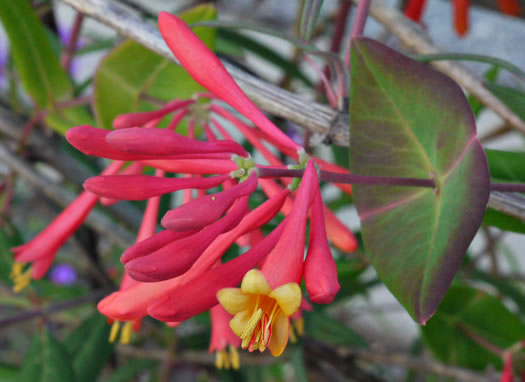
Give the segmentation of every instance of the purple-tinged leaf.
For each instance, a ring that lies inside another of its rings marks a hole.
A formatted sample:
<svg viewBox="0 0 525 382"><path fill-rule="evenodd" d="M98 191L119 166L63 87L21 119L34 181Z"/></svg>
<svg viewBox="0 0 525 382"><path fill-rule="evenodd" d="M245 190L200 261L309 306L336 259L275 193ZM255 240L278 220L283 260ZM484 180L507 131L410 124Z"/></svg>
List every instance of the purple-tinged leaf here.
<svg viewBox="0 0 525 382"><path fill-rule="evenodd" d="M350 147L351 173L366 175L425 178L435 178L436 189L411 187L354 185L354 199L362 222L362 232L366 250L380 278L416 321L423 324L432 316L447 290L471 241L482 221L489 195L489 174L485 154L476 136L475 120L461 89L448 77L422 64L416 62L370 39L358 38L352 42L350 107L351 143Z"/></svg>

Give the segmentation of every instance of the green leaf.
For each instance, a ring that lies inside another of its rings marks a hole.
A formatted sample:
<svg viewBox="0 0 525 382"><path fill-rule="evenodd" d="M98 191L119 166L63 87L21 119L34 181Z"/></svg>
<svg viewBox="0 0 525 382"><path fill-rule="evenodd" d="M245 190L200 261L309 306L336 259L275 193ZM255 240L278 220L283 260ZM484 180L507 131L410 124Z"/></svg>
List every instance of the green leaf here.
<svg viewBox="0 0 525 382"><path fill-rule="evenodd" d="M457 285L451 287L435 315L422 329L423 340L437 358L446 363L482 370L491 365L501 368L501 359L478 344L475 338L481 338L485 341L502 349L509 347L525 338L525 325L516 315L511 312L497 299L479 290L466 286Z"/></svg>
<svg viewBox="0 0 525 382"><path fill-rule="evenodd" d="M525 120L525 93L517 89L491 83L486 83L485 86L497 97L504 103L515 113L523 120Z"/></svg>
<svg viewBox="0 0 525 382"><path fill-rule="evenodd" d="M15 382L19 380L19 368L18 368L14 366L1 363L0 364L0 381L5 382Z"/></svg>
<svg viewBox="0 0 525 382"><path fill-rule="evenodd" d="M157 363L156 361L147 359L133 359L124 364L117 369L110 377L103 379L103 382L121 382L136 381L135 377L137 376L145 370L153 368Z"/></svg>
<svg viewBox="0 0 525 382"><path fill-rule="evenodd" d="M416 60L420 62L429 62L441 60L449 60L470 61L474 62L491 64L496 67L505 69L519 78L525 81L525 72L522 71L521 68L505 60L494 57L476 54L460 53L455 53L452 52L448 53L444 53L420 55L411 56Z"/></svg>
<svg viewBox="0 0 525 382"><path fill-rule="evenodd" d="M68 352L52 335L48 330L44 330L36 332L29 350L24 359L21 370L19 380L22 382L74 382L76 379Z"/></svg>
<svg viewBox="0 0 525 382"><path fill-rule="evenodd" d="M522 183L525 182L525 152L509 152L497 150L485 149L488 160L491 177L493 181L497 181ZM519 219L489 208L485 214L483 222L489 225L494 226L503 230L519 233L525 233L525 223Z"/></svg>
<svg viewBox="0 0 525 382"><path fill-rule="evenodd" d="M110 129L114 118L120 114L129 112L150 110L154 107L148 102L141 100L141 95L146 94L166 101L176 98L190 98L194 93L204 90L187 73L183 68L151 51L138 43L128 40L123 43L105 57L99 66L95 76L95 110L98 126L103 128ZM216 18L216 9L210 5L204 5L192 9L179 16L188 23ZM213 50L216 35L215 29L199 27L193 31Z"/></svg>
<svg viewBox="0 0 525 382"><path fill-rule="evenodd" d="M113 344L108 342L110 328L105 317L97 312L89 317L68 336L64 343L65 346L72 358L73 362L73 367L76 374L78 382L86 382L95 381L100 372L101 372L113 351Z"/></svg>
<svg viewBox="0 0 525 382"><path fill-rule="evenodd" d="M311 312L305 313L305 333L313 338L336 345L340 344L361 347L367 346L367 342L356 332L335 319L329 316L323 311L316 310Z"/></svg>
<svg viewBox="0 0 525 382"><path fill-rule="evenodd" d="M525 182L525 152L511 152L489 149L485 150L487 156L491 178L498 181L519 182Z"/></svg>
<svg viewBox="0 0 525 382"><path fill-rule="evenodd" d="M412 187L365 185L353 185L354 200L361 219L362 233L366 251L380 278L416 321L424 324L432 315L448 288L470 243L481 223L489 196L489 176L485 154L476 136L474 118L462 91L452 80L427 66L416 62L370 39L358 38L352 42L350 109L351 140L350 149L351 173L366 175L436 179L436 189Z"/></svg>
<svg viewBox="0 0 525 382"><path fill-rule="evenodd" d="M303 3L303 7L301 15L300 26L300 34L301 38L307 41L310 40L314 32L316 23L320 13L324 0L305 0Z"/></svg>
<svg viewBox="0 0 525 382"><path fill-rule="evenodd" d="M38 106L44 109L52 107L57 101L70 98L72 91L72 84L67 74L61 66L58 57L52 47L45 29L38 19L28 0L0 0L0 19L6 31L10 41L10 51L24 88L30 96L34 99Z"/></svg>

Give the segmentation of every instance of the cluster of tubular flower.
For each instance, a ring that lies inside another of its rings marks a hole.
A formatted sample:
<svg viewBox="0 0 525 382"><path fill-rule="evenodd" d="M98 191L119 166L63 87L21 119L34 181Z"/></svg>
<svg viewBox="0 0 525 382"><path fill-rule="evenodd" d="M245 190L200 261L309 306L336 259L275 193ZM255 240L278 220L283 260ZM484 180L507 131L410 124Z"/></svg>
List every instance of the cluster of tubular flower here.
<svg viewBox="0 0 525 382"><path fill-rule="evenodd" d="M458 35L462 36L466 34L469 28L469 14L470 0L453 0L453 7L454 27ZM428 0L407 0L404 11L405 15L410 19L417 22L421 22L422 17L427 1ZM522 7L519 0L499 0L497 1L500 11L508 15L515 16L521 15Z"/></svg>
<svg viewBox="0 0 525 382"><path fill-rule="evenodd" d="M310 300L315 303L330 303L339 289L336 266L328 242L348 253L356 249L356 242L352 234L323 203L319 186L318 169L345 172L342 168L305 154L303 150L264 116L239 88L217 58L179 18L162 12L159 18L159 28L170 49L194 79L210 92L187 100L170 101L157 111L126 114L115 118L112 132L85 125L70 129L66 135L67 141L83 153L114 160L101 175L87 180L84 185L86 191L43 232L28 244L14 249L16 261L13 271L16 290L22 289L32 278L41 278L49 267L58 249L79 226L98 200L107 205L123 200L148 200L143 220L135 245L125 250L121 257L125 272L120 289L101 301L97 307L113 324L110 339L115 341L123 324L120 340L128 343L133 329L138 330L142 319L147 315L175 326L195 315L211 309L212 325L211 351L217 351L217 366L238 368L239 364L238 347L262 351L268 348L275 357L282 353L289 339L303 332L302 311L310 309L300 287L303 280ZM293 168L305 168L300 184L289 179L259 179L257 167L287 168L266 144L268 144L298 163ZM162 231L156 232L160 196L176 191L184 191L183 203L163 216L161 221ZM237 129L267 161L267 165L257 165L246 150L230 136L224 122ZM250 249L227 263L220 262L223 255L234 243ZM259 185L269 199L251 211L248 200ZM281 212L286 217L266 238L259 229ZM224 101L254 124L249 126L217 101ZM188 137L175 132L184 120L188 122ZM305 244L308 220L310 224L308 247L305 260ZM167 128L155 128L162 120L170 120ZM146 168L156 168L154 175L143 175ZM204 130L205 139L195 139L198 130ZM167 171L184 177L166 177ZM351 191L348 185L340 184L346 193ZM295 321L295 331L289 323ZM219 186L221 191L210 193Z"/></svg>

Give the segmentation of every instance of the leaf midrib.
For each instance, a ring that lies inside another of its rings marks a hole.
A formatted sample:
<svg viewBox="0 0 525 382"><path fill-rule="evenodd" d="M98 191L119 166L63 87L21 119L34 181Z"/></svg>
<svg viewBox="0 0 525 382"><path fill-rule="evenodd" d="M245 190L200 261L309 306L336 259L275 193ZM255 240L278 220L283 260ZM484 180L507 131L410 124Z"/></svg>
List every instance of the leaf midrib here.
<svg viewBox="0 0 525 382"><path fill-rule="evenodd" d="M428 156L408 125L397 106L384 87L379 78L373 66L369 64L369 62L357 44L356 45L359 53L368 69L372 75L378 86L390 103L401 122L401 126L407 135L415 145L426 164L428 171L433 173L436 178L440 174L436 174ZM422 288L425 284L428 270L428 263L434 248L438 225L441 214L442 194L441 190L438 190L438 194L436 197L435 210L435 218L434 223L432 226L432 236L430 242L430 246L426 256L423 275L421 281L418 299L418 312L415 312L419 321L422 317L422 309L423 297ZM443 187L443 182L440 182L442 189Z"/></svg>
<svg viewBox="0 0 525 382"><path fill-rule="evenodd" d="M30 50L34 52L33 57L35 58L36 68L39 73L47 93L48 99L48 106L51 99L51 104L54 104L55 99L53 95L51 83L48 81L44 67L37 49L36 48L31 33L27 33L27 27L26 18L20 15L16 6L13 6L11 2L7 1L6 3L10 8L15 15L16 13L16 19L22 21L20 29L24 35L28 43Z"/></svg>

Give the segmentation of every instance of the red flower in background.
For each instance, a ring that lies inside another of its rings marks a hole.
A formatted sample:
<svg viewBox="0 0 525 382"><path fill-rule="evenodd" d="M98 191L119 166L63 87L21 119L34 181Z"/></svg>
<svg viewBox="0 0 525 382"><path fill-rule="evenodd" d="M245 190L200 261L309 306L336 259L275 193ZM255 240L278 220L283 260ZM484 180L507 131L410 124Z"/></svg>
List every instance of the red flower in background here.
<svg viewBox="0 0 525 382"><path fill-rule="evenodd" d="M467 33L469 26L469 14L470 0L453 0L454 25L457 33L461 36L465 35ZM421 22L423 12L426 4L426 0L408 0L408 1L404 10L405 15L410 19L417 22ZM498 0L499 9L506 14L513 16L518 16L521 12L521 6L518 0Z"/></svg>

